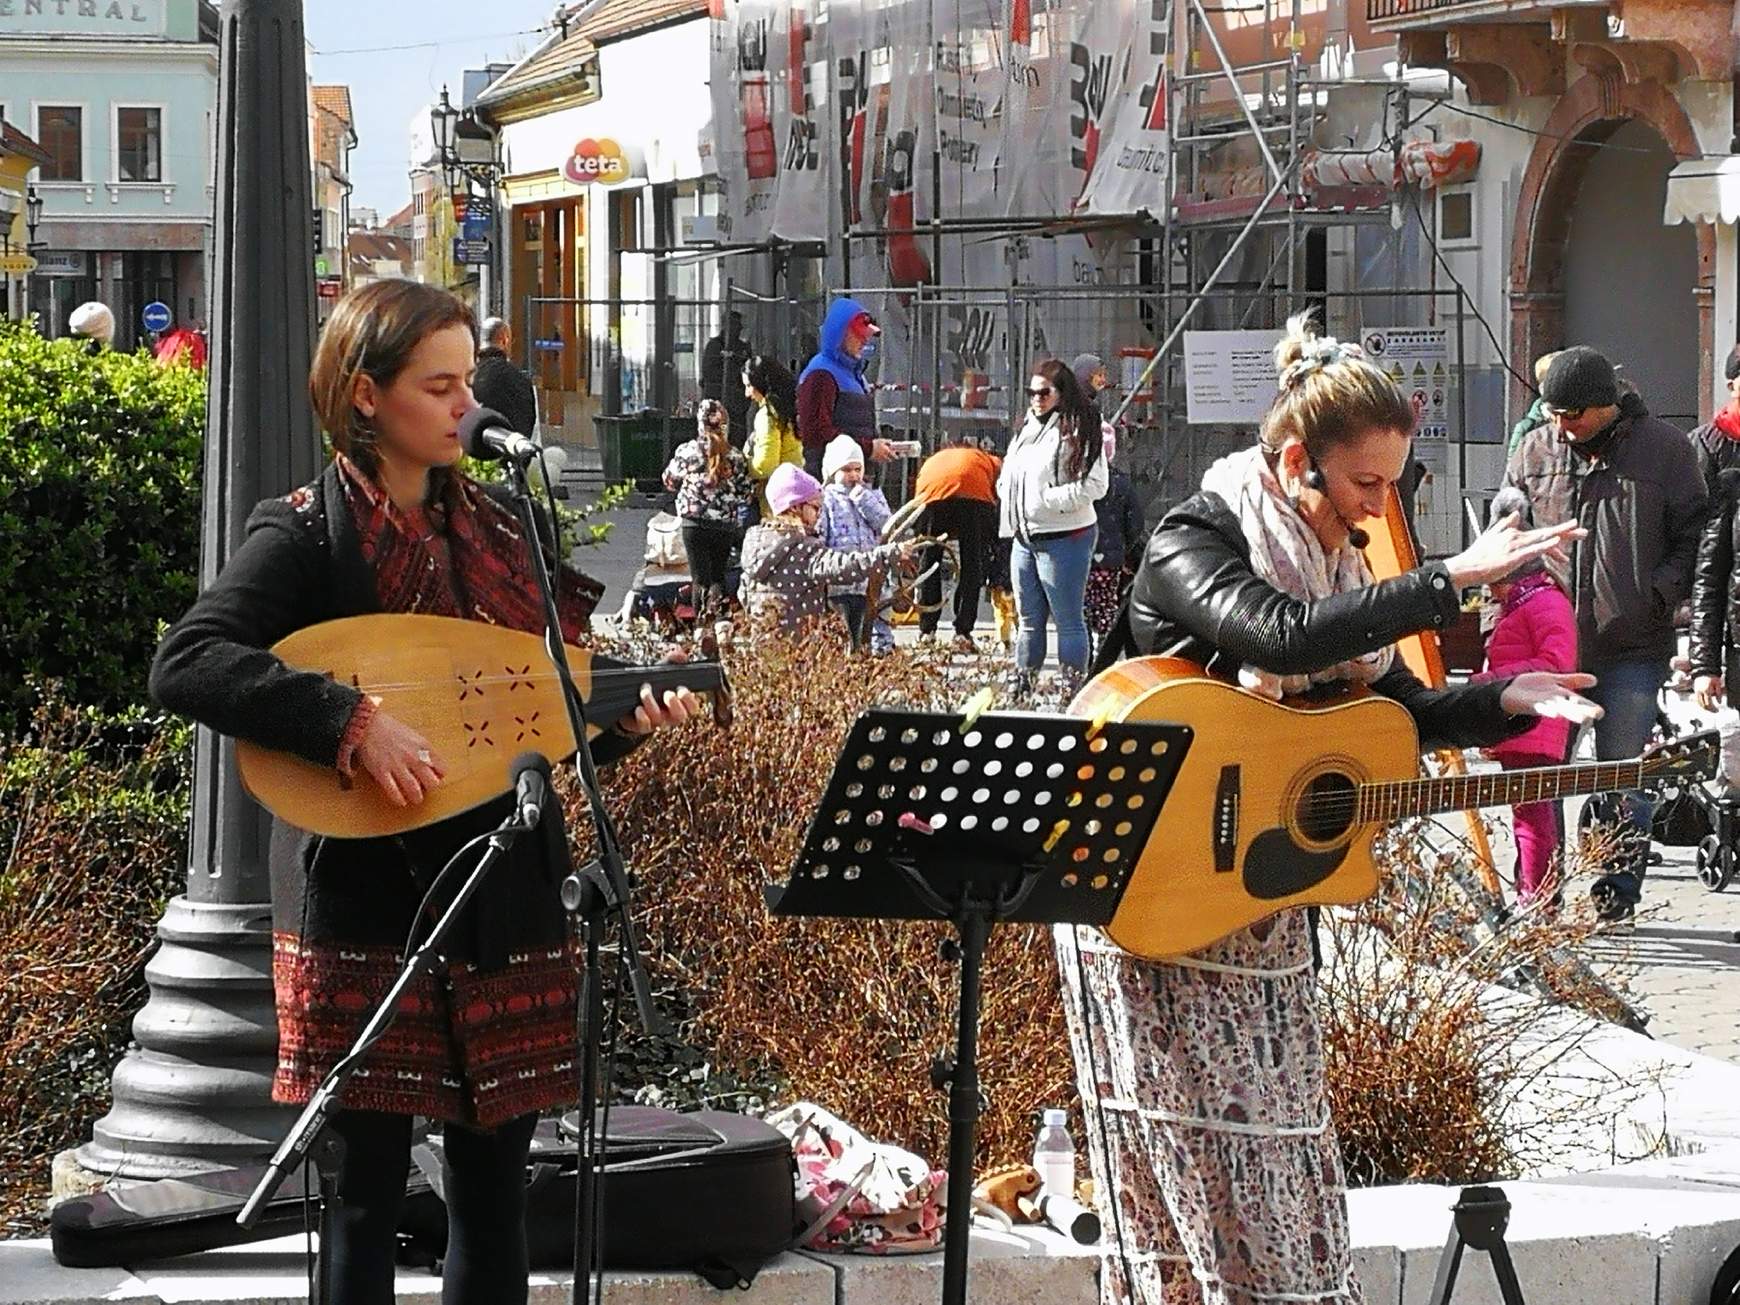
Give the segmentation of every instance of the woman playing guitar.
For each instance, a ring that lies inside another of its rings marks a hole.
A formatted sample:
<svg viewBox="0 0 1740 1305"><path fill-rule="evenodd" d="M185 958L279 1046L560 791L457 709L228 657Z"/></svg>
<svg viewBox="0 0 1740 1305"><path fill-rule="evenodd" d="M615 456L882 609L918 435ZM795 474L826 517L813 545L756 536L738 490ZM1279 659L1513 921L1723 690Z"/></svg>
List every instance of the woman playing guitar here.
<svg viewBox="0 0 1740 1305"><path fill-rule="evenodd" d="M445 762L422 736L349 683L287 666L267 649L287 634L318 622L375 612L429 613L542 632L528 538L499 494L460 473L459 421L472 409L473 323L469 309L444 290L390 279L357 290L338 303L323 331L310 378L311 400L336 452L317 481L254 509L241 547L161 643L150 687L158 703L233 737L294 754L380 788L395 805L415 805L442 782ZM556 890L570 866L563 822L550 816L516 842L448 939L446 975L413 989L388 1034L367 1057L331 1121L346 1142L337 1228L326 1254L338 1305L392 1301L396 1225L408 1170L412 1115L445 1121L450 1229L442 1299L491 1305L526 1300L525 1165L537 1113L579 1097L573 1045L578 969ZM398 971L398 959L430 881L465 841L496 826L514 805L512 795L394 838L320 838L277 823L270 848L279 1060L272 1091L277 1101L301 1105L354 1038ZM594 744L600 762L625 754L642 734L687 720L699 707L687 689L655 697L643 688L640 705ZM565 568L557 580L564 639L577 641L602 588Z"/></svg>
<svg viewBox="0 0 1740 1305"><path fill-rule="evenodd" d="M1342 1167L1328 1108L1314 990L1312 932L1305 910L1283 912L1194 955L1163 964L1136 959L1091 930L1058 931L1059 960L1097 1190L1105 1194L1108 1250L1100 1284L1106 1305L1253 1305L1275 1301L1339 1303L1360 1299L1351 1271ZM1176 656L1273 698L1351 681L1398 700L1427 740L1465 746L1495 743L1544 713L1586 718L1597 709L1574 691L1594 682L1587 676L1538 673L1471 687L1434 690L1420 684L1393 652L1396 639L1452 621L1463 587L1498 578L1574 534L1567 528L1522 532L1502 521L1459 556L1375 584L1359 550L1366 541L1356 522L1383 516L1386 496L1407 465L1415 414L1405 396L1357 347L1317 336L1305 318L1295 318L1276 352L1280 390L1255 446L1215 463L1198 494L1168 512L1148 542L1126 609L1095 669L1130 655Z"/></svg>

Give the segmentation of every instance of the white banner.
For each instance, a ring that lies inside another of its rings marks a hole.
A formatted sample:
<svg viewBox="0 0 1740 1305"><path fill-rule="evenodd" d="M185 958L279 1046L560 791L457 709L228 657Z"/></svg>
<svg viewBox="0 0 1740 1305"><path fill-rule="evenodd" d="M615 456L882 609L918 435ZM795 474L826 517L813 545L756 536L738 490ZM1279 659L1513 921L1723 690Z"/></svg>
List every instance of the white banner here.
<svg viewBox="0 0 1740 1305"><path fill-rule="evenodd" d="M828 62L816 38L811 5L804 0L790 0L781 6L770 31L775 41L773 120L781 151L771 223L773 235L792 242L828 240L830 232L830 177L838 174L824 164L827 148L824 130Z"/></svg>
<svg viewBox="0 0 1740 1305"><path fill-rule="evenodd" d="M1133 38L1127 48L1121 81L1111 105L1102 116L1105 128L1098 136L1095 163L1076 206L1079 211L1100 215L1121 215L1141 210L1162 215L1166 209L1168 143L1166 65L1167 42L1166 19L1167 0L1140 0Z"/></svg>

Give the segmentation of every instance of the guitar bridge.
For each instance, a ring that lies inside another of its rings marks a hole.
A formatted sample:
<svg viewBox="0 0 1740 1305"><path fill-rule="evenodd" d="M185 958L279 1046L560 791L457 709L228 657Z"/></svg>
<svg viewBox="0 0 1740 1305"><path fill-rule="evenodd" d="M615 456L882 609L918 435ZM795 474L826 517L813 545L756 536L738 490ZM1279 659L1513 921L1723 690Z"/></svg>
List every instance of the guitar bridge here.
<svg viewBox="0 0 1740 1305"><path fill-rule="evenodd" d="M1213 848L1214 868L1217 873L1232 873L1235 868L1241 788L1240 767L1236 764L1222 766L1216 791L1213 814Z"/></svg>

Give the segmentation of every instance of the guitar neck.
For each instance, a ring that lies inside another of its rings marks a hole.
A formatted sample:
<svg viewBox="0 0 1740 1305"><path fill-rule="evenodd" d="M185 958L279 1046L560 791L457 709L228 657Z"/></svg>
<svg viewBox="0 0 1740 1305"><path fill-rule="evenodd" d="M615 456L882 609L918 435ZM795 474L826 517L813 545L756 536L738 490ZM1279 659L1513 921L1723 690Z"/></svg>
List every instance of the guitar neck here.
<svg viewBox="0 0 1740 1305"><path fill-rule="evenodd" d="M656 698L661 701L665 692L685 687L696 693L717 693L724 687L724 675L720 663L707 661L690 663L660 663L648 666L594 667L592 691L586 701L588 719L592 725L606 726L631 713L641 702L640 694L643 686L650 685Z"/></svg>
<svg viewBox="0 0 1740 1305"><path fill-rule="evenodd" d="M1361 785L1359 791L1359 820L1363 823L1379 823L1462 810L1556 800L1565 797L1636 788L1643 782L1643 760L1631 759L1623 761L1601 762Z"/></svg>

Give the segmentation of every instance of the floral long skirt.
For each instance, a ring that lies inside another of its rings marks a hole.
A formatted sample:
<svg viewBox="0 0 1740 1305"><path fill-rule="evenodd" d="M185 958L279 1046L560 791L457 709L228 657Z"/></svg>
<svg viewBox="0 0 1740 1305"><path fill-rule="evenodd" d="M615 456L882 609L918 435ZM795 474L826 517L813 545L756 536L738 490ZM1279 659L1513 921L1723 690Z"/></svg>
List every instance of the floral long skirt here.
<svg viewBox="0 0 1740 1305"><path fill-rule="evenodd" d="M1352 1274L1342 1165L1328 1109L1307 916L1291 910L1180 962L1152 963L1124 954L1094 929L1058 926L1055 941L1087 1133L1078 1149L1087 1151L1103 1225L1102 1305L1262 1305L1269 1302L1358 1305L1362 1297Z"/></svg>

